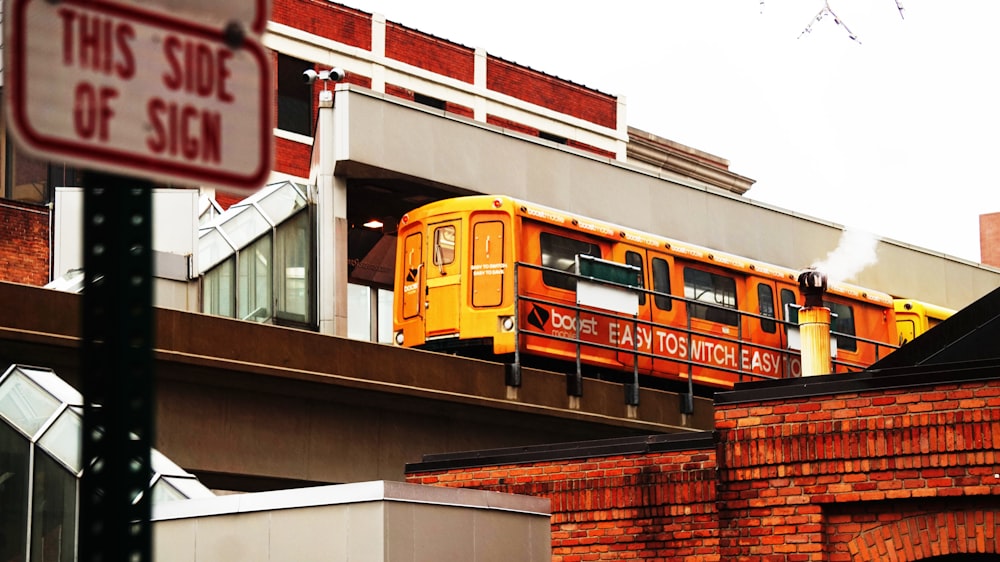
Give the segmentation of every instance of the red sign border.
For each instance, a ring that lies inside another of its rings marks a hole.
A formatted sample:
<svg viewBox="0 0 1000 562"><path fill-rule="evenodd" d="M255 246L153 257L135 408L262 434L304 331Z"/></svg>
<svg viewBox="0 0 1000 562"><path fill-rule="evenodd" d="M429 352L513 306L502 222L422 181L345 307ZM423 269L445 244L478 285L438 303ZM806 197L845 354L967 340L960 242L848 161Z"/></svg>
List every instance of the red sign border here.
<svg viewBox="0 0 1000 562"><path fill-rule="evenodd" d="M11 128L24 147L49 159L56 158L96 167L106 166L113 170L127 170L138 175L225 186L249 190L256 189L265 183L271 172L273 152L272 99L273 89L269 57L260 43L248 37L239 48L247 50L258 62L262 71L260 87L261 96L260 121L262 134L259 167L247 174L222 172L134 154L115 149L102 149L91 143L77 143L41 134L33 129L26 115L25 44L25 6L33 1L44 2L48 0L8 0L10 4L5 15L10 21L6 28L6 48L8 52L8 73L6 102ZM61 0L62 3L118 17L130 18L139 22L177 32L196 36L221 44L225 43L223 31L167 16L101 0Z"/></svg>

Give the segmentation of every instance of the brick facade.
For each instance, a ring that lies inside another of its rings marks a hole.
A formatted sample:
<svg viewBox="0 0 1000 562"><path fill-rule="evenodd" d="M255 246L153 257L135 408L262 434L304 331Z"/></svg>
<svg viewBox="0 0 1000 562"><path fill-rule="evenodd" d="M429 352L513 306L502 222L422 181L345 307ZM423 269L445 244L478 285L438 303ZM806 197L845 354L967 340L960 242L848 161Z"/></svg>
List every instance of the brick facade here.
<svg viewBox="0 0 1000 562"><path fill-rule="evenodd" d="M0 200L0 281L12 282L40 286L49 282L50 257L49 244L51 210L47 207L21 203L7 200Z"/></svg>
<svg viewBox="0 0 1000 562"><path fill-rule="evenodd" d="M321 37L366 50L371 50L372 38L372 18L370 14L325 0L276 0L272 2L271 20Z"/></svg>
<svg viewBox="0 0 1000 562"><path fill-rule="evenodd" d="M475 458L454 469L428 462L408 467L408 480L428 484L471 487L551 498L553 560L562 562L592 560L691 560L816 561L918 560L938 555L1000 552L1000 367L960 373L902 373L871 382L866 374L814 377L808 385L789 379L772 388L739 390L717 396L713 447L618 454L594 454L579 458L474 466ZM592 451L600 451L602 442L593 442ZM461 465L460 457L447 461Z"/></svg>
<svg viewBox="0 0 1000 562"><path fill-rule="evenodd" d="M385 52L387 57L451 78L472 84L474 79L475 53L474 49L443 40L392 22L387 22Z"/></svg>
<svg viewBox="0 0 1000 562"><path fill-rule="evenodd" d="M617 121L617 99L613 96L608 95L492 56L487 58L487 87L491 90L508 95L606 127L615 128Z"/></svg>
<svg viewBox="0 0 1000 562"><path fill-rule="evenodd" d="M618 103L617 98L496 57L488 57L485 80L488 89L570 116L615 130L618 120ZM392 22L386 22L384 51L387 58L429 71L439 76L471 84L475 82L475 49L468 47ZM271 20L331 40L368 51L372 51L372 15L325 0L278 0L273 3ZM616 157L612 151L569 139L567 145L610 158ZM446 111L469 118L474 118L473 108L444 99ZM414 100L414 92L404 86L385 84L385 93L410 100ZM345 82L371 88L372 77L350 73ZM506 121L505 127L538 136L537 128ZM287 164L278 153L277 170Z"/></svg>

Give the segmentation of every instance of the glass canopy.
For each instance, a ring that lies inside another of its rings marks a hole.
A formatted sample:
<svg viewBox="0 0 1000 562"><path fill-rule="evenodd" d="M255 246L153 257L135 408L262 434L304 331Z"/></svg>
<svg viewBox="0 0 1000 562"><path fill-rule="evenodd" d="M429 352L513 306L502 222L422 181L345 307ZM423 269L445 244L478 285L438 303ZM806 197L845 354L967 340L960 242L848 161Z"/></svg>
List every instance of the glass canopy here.
<svg viewBox="0 0 1000 562"><path fill-rule="evenodd" d="M81 457L82 395L48 369L13 364L0 375L0 504L0 560L54 560L75 561L78 489L83 467ZM181 499L210 497L215 495L195 478L153 449L151 456L153 471L151 486L154 503Z"/></svg>
<svg viewBox="0 0 1000 562"><path fill-rule="evenodd" d="M198 273L203 274L214 266L228 258L280 224L306 206L307 200L303 187L288 181L268 185L253 195L233 205L213 220L202 226L199 231Z"/></svg>

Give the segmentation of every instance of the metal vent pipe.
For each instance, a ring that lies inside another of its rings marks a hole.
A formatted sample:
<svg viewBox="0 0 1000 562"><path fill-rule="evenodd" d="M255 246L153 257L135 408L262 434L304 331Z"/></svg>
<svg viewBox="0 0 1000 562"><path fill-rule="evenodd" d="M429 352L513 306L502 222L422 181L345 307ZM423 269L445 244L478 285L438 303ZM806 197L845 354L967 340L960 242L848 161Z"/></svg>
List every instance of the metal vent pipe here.
<svg viewBox="0 0 1000 562"><path fill-rule="evenodd" d="M816 269L806 269L798 277L799 288L804 298L804 306L799 312L799 327L801 342L802 376L813 376L832 373L830 340L831 310L824 305L823 297L827 289L827 276Z"/></svg>

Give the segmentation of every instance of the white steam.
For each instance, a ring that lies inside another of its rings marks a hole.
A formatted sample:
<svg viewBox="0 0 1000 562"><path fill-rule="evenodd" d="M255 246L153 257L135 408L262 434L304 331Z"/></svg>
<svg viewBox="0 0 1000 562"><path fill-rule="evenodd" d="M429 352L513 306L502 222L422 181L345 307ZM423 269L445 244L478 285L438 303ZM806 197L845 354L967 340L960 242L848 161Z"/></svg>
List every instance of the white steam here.
<svg viewBox="0 0 1000 562"><path fill-rule="evenodd" d="M876 249L879 238L870 233L856 230L845 229L836 248L828 254L824 260L814 263L812 267L819 269L827 275L829 282L842 282L850 280L868 266L877 262Z"/></svg>

